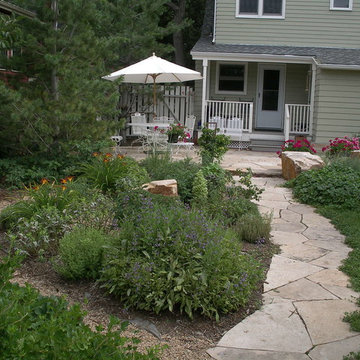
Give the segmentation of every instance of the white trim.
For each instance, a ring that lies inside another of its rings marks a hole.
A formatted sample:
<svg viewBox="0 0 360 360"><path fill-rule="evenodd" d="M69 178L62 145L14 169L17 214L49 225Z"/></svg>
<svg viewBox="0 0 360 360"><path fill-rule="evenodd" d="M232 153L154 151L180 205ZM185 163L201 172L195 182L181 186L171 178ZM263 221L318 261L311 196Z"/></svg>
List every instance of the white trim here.
<svg viewBox="0 0 360 360"><path fill-rule="evenodd" d="M206 106L207 92L208 72L208 61L207 59L203 59L203 65L202 63L203 69L203 74L202 99L201 118L201 128L205 126Z"/></svg>
<svg viewBox="0 0 360 360"><path fill-rule="evenodd" d="M334 0L330 0L330 10L341 11L352 11L353 5L353 0L349 0L349 7L344 8L336 7L334 5Z"/></svg>
<svg viewBox="0 0 360 360"><path fill-rule="evenodd" d="M222 61L229 61L252 62L266 62L287 63L310 64L314 62L314 58L310 56L304 56L282 55L256 54L236 53L224 53L202 52L190 52L194 60L202 60L204 59Z"/></svg>
<svg viewBox="0 0 360 360"><path fill-rule="evenodd" d="M318 67L322 69L337 70L351 70L360 71L360 65L348 65L330 64L317 64Z"/></svg>
<svg viewBox="0 0 360 360"><path fill-rule="evenodd" d="M226 62L222 61L218 61L216 64L216 69L215 90L215 94L221 94L246 95L247 93L247 84L248 70L248 66L247 62L232 62L228 61ZM235 91L219 90L219 66L223 64L228 64L243 65L244 67L244 86L243 91Z"/></svg>
<svg viewBox="0 0 360 360"><path fill-rule="evenodd" d="M240 14L240 9L239 5L241 0L236 0L236 10L235 17L238 18L253 18L274 19L285 19L286 0L282 0L282 11L281 15L270 15L268 14L264 15L263 12L263 1L265 0L258 0L258 13L256 14L245 14L247 13Z"/></svg>

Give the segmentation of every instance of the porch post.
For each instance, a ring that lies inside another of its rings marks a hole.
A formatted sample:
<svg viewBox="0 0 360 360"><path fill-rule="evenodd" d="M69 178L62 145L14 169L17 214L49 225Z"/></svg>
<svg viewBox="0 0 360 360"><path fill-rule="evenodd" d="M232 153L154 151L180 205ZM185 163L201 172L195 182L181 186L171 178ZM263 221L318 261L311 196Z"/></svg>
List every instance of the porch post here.
<svg viewBox="0 0 360 360"><path fill-rule="evenodd" d="M203 59L203 77L202 96L202 103L201 122L201 128L203 128L206 124L206 109L207 89L207 77L208 63L208 59Z"/></svg>
<svg viewBox="0 0 360 360"><path fill-rule="evenodd" d="M312 74L311 89L310 108L310 120L309 129L310 135L313 141L313 131L314 111L315 94L316 80L316 74L317 68L315 62L313 62L312 65Z"/></svg>

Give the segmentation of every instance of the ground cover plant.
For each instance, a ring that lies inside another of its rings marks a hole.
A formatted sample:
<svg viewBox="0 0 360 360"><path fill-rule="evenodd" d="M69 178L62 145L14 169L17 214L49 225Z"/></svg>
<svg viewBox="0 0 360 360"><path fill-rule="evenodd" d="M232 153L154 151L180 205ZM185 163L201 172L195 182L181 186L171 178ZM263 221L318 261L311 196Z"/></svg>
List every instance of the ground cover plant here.
<svg viewBox="0 0 360 360"><path fill-rule="evenodd" d="M294 180L289 183L293 187L295 196L301 201L317 207L319 213L330 219L337 229L346 236L345 243L353 249L349 254L340 269L349 275L351 284L355 291L360 292L360 276L359 272L360 264L360 188L360 163L358 159L347 158L339 157L336 151L333 157L330 158L329 162L323 169L317 170L313 170L302 173ZM360 311L356 311L345 315L344 320L350 323L352 330L360 331ZM355 354L351 354L345 359L359 359L360 353Z"/></svg>
<svg viewBox="0 0 360 360"><path fill-rule="evenodd" d="M79 305L74 305L70 307L64 298L41 296L38 291L30 286L21 287L9 281L19 263L16 257L11 258L7 257L0 260L0 360L13 360L21 358L32 360L39 359L89 359L154 360L158 359L159 349L151 348L142 353L137 350L139 340L135 338L127 338L121 334L128 326L115 318L111 318L106 329L99 325L94 333L90 328L82 322L86 312L81 311Z"/></svg>

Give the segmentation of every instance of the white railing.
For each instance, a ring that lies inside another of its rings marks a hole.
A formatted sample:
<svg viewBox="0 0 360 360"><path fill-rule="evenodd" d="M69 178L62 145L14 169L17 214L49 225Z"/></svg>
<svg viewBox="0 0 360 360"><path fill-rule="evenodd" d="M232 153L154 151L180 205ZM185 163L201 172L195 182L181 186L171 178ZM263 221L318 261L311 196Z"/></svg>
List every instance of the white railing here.
<svg viewBox="0 0 360 360"><path fill-rule="evenodd" d="M237 118L242 120L243 131L251 133L252 132L253 112L253 102L241 102L227 101L207 100L206 103L207 108L206 111L207 116L206 121L211 122L211 120L217 118L228 119Z"/></svg>
<svg viewBox="0 0 360 360"><path fill-rule="evenodd" d="M285 119L284 128L285 140L289 140L289 135L292 134L311 135L311 118L310 105L300 104L286 104L285 107L286 114Z"/></svg>

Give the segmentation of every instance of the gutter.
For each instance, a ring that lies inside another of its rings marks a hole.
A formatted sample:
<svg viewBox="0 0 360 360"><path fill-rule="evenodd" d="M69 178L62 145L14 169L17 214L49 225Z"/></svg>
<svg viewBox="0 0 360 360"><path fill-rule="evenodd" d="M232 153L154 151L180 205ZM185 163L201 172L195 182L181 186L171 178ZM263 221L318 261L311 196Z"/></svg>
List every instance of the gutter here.
<svg viewBox="0 0 360 360"><path fill-rule="evenodd" d="M216 22L217 6L217 0L213 0L215 1L214 6L214 16L213 31L213 35L212 44L215 44L216 40Z"/></svg>
<svg viewBox="0 0 360 360"><path fill-rule="evenodd" d="M317 64L317 65L320 69L337 70L345 70L360 71L360 65L350 65L332 64Z"/></svg>
<svg viewBox="0 0 360 360"><path fill-rule="evenodd" d="M261 61L271 62L294 63L299 63L310 64L314 62L314 58L310 56L304 56L282 55L256 54L240 53L222 53L206 52L202 52L192 51L191 54L194 60L201 60L205 59L212 60L228 60L239 61L243 60L256 62Z"/></svg>
<svg viewBox="0 0 360 360"><path fill-rule="evenodd" d="M0 0L0 11L4 9L5 13L16 13L16 14L30 18L35 18L36 16L36 14L35 13L17 6L4 1Z"/></svg>

